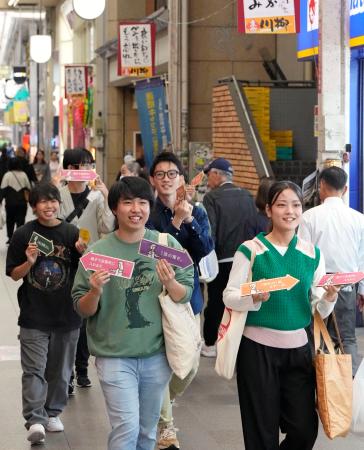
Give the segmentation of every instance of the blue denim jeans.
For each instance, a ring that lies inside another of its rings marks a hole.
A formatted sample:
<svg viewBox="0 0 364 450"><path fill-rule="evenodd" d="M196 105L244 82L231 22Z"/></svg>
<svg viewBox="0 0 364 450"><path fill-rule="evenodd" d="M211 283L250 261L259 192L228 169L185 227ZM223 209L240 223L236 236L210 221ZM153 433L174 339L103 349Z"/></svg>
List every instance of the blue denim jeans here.
<svg viewBox="0 0 364 450"><path fill-rule="evenodd" d="M96 364L98 375L103 392L112 429L108 439L108 450L153 450L155 445L158 422L165 390L171 375L171 371L164 352L150 357L140 358L114 358L96 357Z"/></svg>

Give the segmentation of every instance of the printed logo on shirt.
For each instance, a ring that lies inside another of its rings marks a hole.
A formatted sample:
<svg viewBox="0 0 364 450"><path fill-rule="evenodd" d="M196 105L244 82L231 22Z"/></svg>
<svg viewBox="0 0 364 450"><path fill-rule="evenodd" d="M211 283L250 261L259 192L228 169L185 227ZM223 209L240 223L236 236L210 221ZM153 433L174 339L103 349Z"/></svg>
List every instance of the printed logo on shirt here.
<svg viewBox="0 0 364 450"><path fill-rule="evenodd" d="M63 288L67 281L69 274L69 270L70 250L64 246L59 245L55 245L53 253L47 257L39 255L35 264L28 275L28 282L35 288L47 292L51 292Z"/></svg>

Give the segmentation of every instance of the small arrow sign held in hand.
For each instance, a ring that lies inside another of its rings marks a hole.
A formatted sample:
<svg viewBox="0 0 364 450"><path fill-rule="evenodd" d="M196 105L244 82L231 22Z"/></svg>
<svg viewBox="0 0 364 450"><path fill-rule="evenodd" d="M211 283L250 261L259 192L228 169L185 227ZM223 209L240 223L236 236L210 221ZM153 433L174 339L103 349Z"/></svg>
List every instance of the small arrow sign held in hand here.
<svg viewBox="0 0 364 450"><path fill-rule="evenodd" d="M43 236L33 231L29 243L35 243L37 246L39 251L45 255L45 256L49 256L54 250L54 245L52 240L48 240Z"/></svg>
<svg viewBox="0 0 364 450"><path fill-rule="evenodd" d="M290 275L285 275L287 276L282 277L267 279L251 282L245 283L240 285L241 296L246 296L266 292L272 292L282 290L289 290L293 288L300 281Z"/></svg>
<svg viewBox="0 0 364 450"><path fill-rule="evenodd" d="M100 254L90 252L80 258L80 262L81 262L85 270L93 270L91 271L101 270L101 269L109 272L113 276L131 279L134 268L134 262L129 261Z"/></svg>
<svg viewBox="0 0 364 450"><path fill-rule="evenodd" d="M164 259L168 261L171 265L181 268L186 268L192 265L193 262L189 254L184 250L180 250L157 243L146 239L142 239L140 243L139 250L139 254L155 259Z"/></svg>
<svg viewBox="0 0 364 450"><path fill-rule="evenodd" d="M364 272L348 272L350 273L345 273L327 274L322 277L317 285L319 287L331 285L347 285L356 284L364 278Z"/></svg>

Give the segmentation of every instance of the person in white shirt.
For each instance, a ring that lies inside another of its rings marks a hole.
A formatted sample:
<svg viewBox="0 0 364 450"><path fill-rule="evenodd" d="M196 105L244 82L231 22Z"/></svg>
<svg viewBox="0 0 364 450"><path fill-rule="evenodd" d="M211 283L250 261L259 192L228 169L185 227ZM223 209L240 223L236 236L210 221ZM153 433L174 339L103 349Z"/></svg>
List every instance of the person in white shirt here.
<svg viewBox="0 0 364 450"><path fill-rule="evenodd" d="M319 176L319 193L322 204L307 211L303 214L303 218L298 230L298 236L305 240L313 243L320 248L325 257L327 273L364 271L364 215L346 205L342 198L346 191L347 175L343 169L334 166L324 169ZM358 354L355 331L356 317L356 303L361 310L364 305L364 279L359 284L357 295L356 286L348 286L341 289L335 309L339 328L345 352L352 354L353 374L354 376L361 360ZM333 328L333 324L329 323L330 333L333 339L336 340L336 334Z"/></svg>

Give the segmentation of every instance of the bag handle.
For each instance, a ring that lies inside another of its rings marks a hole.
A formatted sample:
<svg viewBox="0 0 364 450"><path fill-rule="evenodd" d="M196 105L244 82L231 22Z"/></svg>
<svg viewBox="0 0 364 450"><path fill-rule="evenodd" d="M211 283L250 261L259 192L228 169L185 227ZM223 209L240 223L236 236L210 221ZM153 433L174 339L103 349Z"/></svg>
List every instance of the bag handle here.
<svg viewBox="0 0 364 450"><path fill-rule="evenodd" d="M338 342L339 347L342 354L346 354L345 353L342 341L341 336L338 325L335 311L332 311L331 315L331 319L334 326L335 332L337 336Z"/></svg>
<svg viewBox="0 0 364 450"><path fill-rule="evenodd" d="M322 318L317 310L316 309L314 316L314 336L315 354L317 354L321 341L320 335L322 335L325 344L330 354L333 355L335 354L334 346L325 324Z"/></svg>

